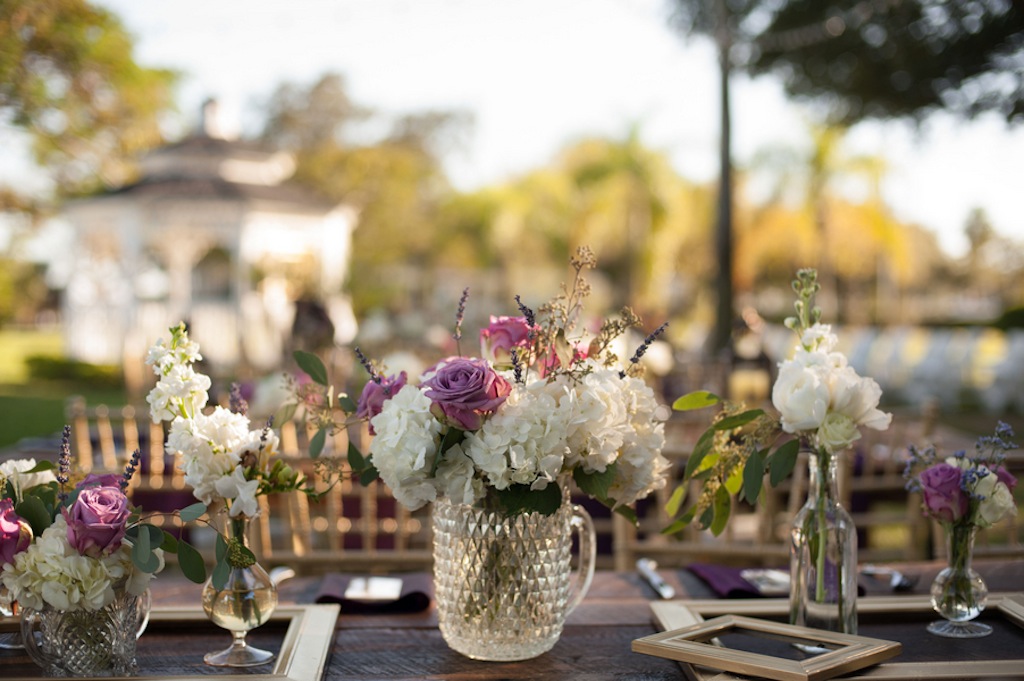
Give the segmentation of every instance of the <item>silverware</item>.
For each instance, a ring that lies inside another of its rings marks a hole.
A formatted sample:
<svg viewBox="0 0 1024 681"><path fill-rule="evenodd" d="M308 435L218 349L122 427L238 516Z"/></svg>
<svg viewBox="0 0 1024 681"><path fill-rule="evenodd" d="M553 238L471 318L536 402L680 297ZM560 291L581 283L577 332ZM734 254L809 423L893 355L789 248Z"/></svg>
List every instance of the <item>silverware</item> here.
<svg viewBox="0 0 1024 681"><path fill-rule="evenodd" d="M911 591L916 585L920 576L907 576L895 569L880 566L870 565L864 565L861 569L861 574L877 578L889 578L889 586L893 592L902 592Z"/></svg>
<svg viewBox="0 0 1024 681"><path fill-rule="evenodd" d="M657 569L657 563L651 559L643 558L639 558L636 563L637 570L642 578L653 588L660 598L668 600L675 597L675 592L674 588L667 584L656 571Z"/></svg>

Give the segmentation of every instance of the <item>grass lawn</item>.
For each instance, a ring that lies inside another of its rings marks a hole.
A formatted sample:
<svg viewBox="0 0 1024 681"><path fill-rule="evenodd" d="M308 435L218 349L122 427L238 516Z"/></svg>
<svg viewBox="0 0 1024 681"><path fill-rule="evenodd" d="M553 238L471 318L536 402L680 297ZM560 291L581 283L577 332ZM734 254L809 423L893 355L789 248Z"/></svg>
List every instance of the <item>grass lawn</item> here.
<svg viewBox="0 0 1024 681"><path fill-rule="evenodd" d="M67 398L75 394L84 396L88 404L101 404L120 405L125 403L126 397L123 390L98 390L82 385L71 385L59 382L38 382L33 384L0 384L0 448L11 446L24 438L58 436L66 422L64 411Z"/></svg>

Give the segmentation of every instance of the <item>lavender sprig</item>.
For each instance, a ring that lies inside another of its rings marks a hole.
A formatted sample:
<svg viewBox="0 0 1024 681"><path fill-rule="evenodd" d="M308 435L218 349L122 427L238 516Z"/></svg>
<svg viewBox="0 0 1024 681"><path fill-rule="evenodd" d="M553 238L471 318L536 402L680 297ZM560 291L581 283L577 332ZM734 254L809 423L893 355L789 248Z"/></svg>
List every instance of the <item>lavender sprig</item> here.
<svg viewBox="0 0 1024 681"><path fill-rule="evenodd" d="M519 384L524 384L523 375L523 368L522 361L519 355L519 352L517 348L512 348L510 352L515 382Z"/></svg>
<svg viewBox="0 0 1024 681"><path fill-rule="evenodd" d="M119 482L119 486L122 492L123 493L127 493L127 489L133 476L139 465L141 457L141 450L137 448L132 454L130 459L126 465L121 479Z"/></svg>
<svg viewBox="0 0 1024 681"><path fill-rule="evenodd" d="M532 332L532 330L535 325L535 315L534 311L524 304L521 299L520 295L516 294L515 298L518 308L525 319Z"/></svg>
<svg viewBox="0 0 1024 681"><path fill-rule="evenodd" d="M457 344L458 350L458 354L461 355L461 350L460 343L462 336L462 324L464 319L466 303L468 299L469 291L469 287L465 287L459 302L456 316L453 337Z"/></svg>
<svg viewBox="0 0 1024 681"><path fill-rule="evenodd" d="M241 393L241 387L239 383L233 382L231 386L229 401L229 408L231 412L239 415L246 416L248 412L248 404Z"/></svg>
<svg viewBox="0 0 1024 681"><path fill-rule="evenodd" d="M69 480L70 466L70 441L71 429L69 425L65 425L63 431L62 440L58 464L58 471L56 477L60 490L58 495L62 504L66 502L68 495L65 487Z"/></svg>
<svg viewBox="0 0 1024 681"><path fill-rule="evenodd" d="M383 379L381 375L374 366L372 362L365 356L359 347L355 347L354 351L360 363L368 373L372 381L380 385Z"/></svg>
<svg viewBox="0 0 1024 681"><path fill-rule="evenodd" d="M665 322L654 331L648 335L637 349L632 357L630 358L630 362L634 365L639 363L647 350L664 330L668 326L668 322ZM620 371L620 378L626 378L627 372L625 371Z"/></svg>

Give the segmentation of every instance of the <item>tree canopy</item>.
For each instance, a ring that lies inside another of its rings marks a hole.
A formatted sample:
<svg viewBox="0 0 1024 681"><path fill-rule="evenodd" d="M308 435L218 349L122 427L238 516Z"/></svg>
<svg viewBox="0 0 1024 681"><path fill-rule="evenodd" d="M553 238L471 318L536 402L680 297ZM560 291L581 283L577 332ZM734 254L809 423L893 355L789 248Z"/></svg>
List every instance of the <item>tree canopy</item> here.
<svg viewBox="0 0 1024 681"><path fill-rule="evenodd" d="M35 160L51 174L60 195L79 194L103 185L115 185L126 181L135 155L161 141L158 117L172 106L175 75L169 71L141 67L134 61L132 40L116 16L83 0L4 0L0 6L0 122L28 132ZM17 211L18 205L12 198L4 207Z"/></svg>

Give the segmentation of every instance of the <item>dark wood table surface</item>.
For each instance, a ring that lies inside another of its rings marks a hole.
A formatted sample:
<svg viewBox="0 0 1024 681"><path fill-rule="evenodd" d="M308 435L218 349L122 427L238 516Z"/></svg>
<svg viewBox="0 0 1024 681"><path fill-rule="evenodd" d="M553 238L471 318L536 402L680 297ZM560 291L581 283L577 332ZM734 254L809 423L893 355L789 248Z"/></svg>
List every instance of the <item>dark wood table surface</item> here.
<svg viewBox="0 0 1024 681"><path fill-rule="evenodd" d="M507 663L474 661L450 650L441 638L433 608L414 614L349 614L341 610L324 676L327 681L383 679L440 679L479 681L507 679L598 680L686 679L678 663L630 651L632 640L657 632L651 620L650 603L656 598L653 590L634 573L598 572L584 601L569 617L561 638L551 651L531 660ZM148 632L140 640L138 655L142 677L170 678L186 675L268 675L268 669L227 670L208 667L201 662L203 653L228 645L229 637L226 632L203 622L186 626L161 626L159 632ZM978 562L976 567L987 580L992 591L1024 591L1024 561ZM199 605L200 587L166 574L154 582L154 606ZM703 582L687 570L661 570L662 575L682 599L715 597ZM284 581L280 591L282 603L312 603L320 589L321 577L304 577ZM23 652L0 651L0 677L39 678L40 672ZM283 639L284 625L267 625L250 633L249 640L255 645L273 648ZM903 566L908 573L921 575L914 593L925 593L940 564Z"/></svg>

